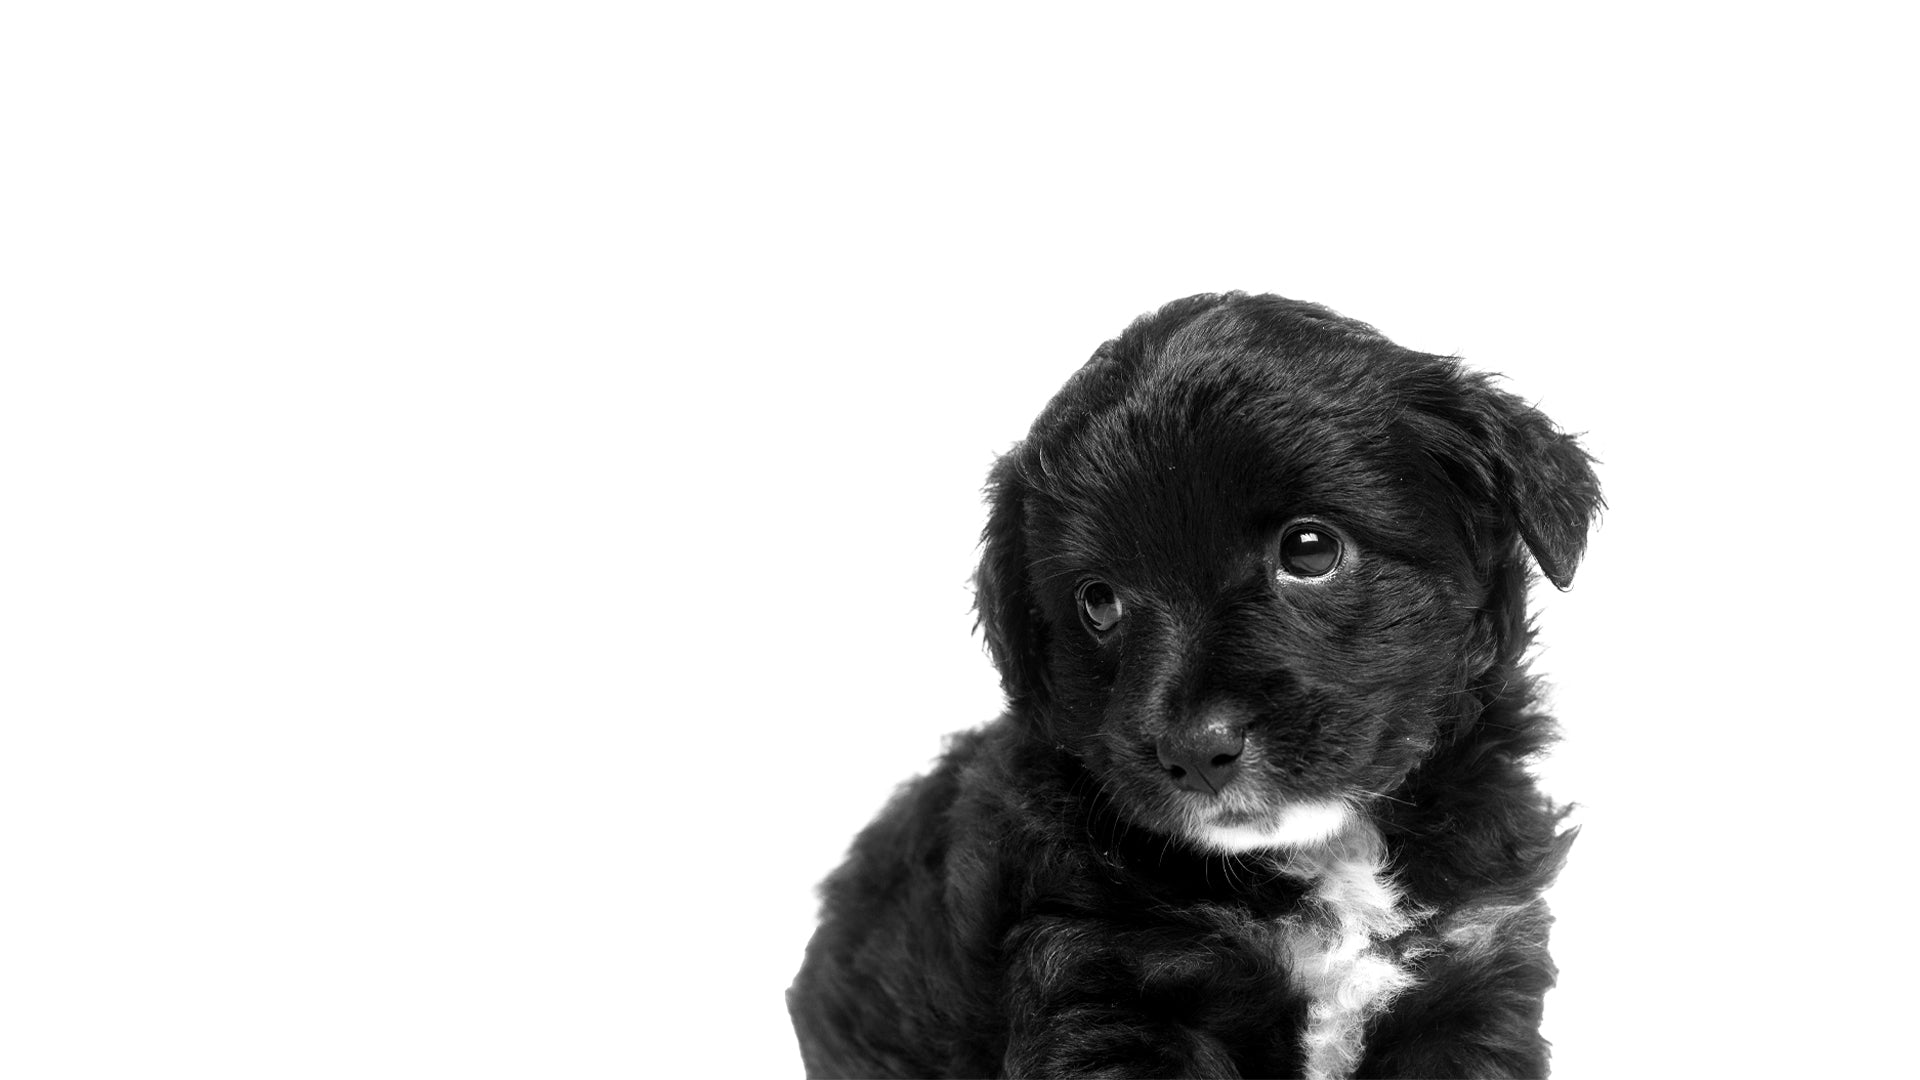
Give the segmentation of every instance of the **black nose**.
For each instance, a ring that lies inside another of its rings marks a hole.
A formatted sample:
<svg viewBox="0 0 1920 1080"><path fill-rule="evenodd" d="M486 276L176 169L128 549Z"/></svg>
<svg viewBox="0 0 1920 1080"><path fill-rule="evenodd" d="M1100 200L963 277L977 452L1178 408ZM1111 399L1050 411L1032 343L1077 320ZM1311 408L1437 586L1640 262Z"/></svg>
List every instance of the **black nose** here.
<svg viewBox="0 0 1920 1080"><path fill-rule="evenodd" d="M1158 740L1156 747L1159 762L1183 789L1203 793L1213 793L1223 789L1233 776L1245 744L1244 728L1222 724L1207 724L1167 734Z"/></svg>

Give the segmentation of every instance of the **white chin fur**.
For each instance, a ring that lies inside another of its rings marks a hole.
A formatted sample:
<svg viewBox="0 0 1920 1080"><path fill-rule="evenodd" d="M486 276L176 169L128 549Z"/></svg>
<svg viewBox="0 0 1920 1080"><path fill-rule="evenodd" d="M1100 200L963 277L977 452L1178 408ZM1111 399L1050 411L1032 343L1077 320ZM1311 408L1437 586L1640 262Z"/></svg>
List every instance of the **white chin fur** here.
<svg viewBox="0 0 1920 1080"><path fill-rule="evenodd" d="M1190 829L1190 837L1201 846L1220 853L1235 854L1261 850L1304 847L1326 841L1341 831L1348 821L1349 810L1344 802L1337 800L1319 800L1288 805L1270 822L1240 825L1198 823Z"/></svg>

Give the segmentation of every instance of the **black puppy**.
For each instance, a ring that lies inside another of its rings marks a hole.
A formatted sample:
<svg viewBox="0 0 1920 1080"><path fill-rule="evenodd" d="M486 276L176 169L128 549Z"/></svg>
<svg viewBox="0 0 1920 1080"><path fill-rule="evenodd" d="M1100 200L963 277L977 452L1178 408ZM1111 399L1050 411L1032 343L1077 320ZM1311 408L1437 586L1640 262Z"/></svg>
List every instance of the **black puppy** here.
<svg viewBox="0 0 1920 1080"><path fill-rule="evenodd" d="M1370 327L1306 302L1234 293L1174 301L1099 348L993 471L976 605L1010 705L995 724L956 737L936 770L904 787L823 886L823 917L788 1000L811 1076L1520 1076L1546 1073L1541 999L1554 980L1542 897L1573 839L1525 766L1554 736L1526 675L1528 551L1554 585L1568 586L1601 496L1587 456L1541 414L1448 359L1399 348Z"/></svg>

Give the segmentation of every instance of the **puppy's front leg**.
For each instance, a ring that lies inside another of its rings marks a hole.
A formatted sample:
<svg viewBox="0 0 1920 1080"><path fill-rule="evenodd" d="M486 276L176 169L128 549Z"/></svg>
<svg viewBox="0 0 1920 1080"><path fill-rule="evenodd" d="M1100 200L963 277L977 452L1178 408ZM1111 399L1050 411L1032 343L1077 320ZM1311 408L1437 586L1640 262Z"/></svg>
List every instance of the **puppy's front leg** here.
<svg viewBox="0 0 1920 1080"><path fill-rule="evenodd" d="M1092 1004L1067 1008L1035 1018L1014 1034L1003 1066L1008 1077L1101 1077L1105 1078L1206 1077L1230 1078L1241 1075L1225 1048L1213 1037L1173 1021L1156 1020L1137 1010Z"/></svg>
<svg viewBox="0 0 1920 1080"><path fill-rule="evenodd" d="M1010 1037L1003 1068L1009 1077L1237 1077L1241 1074L1226 1047L1216 1037L1191 1023L1192 980L1181 976L1206 965L1203 951L1149 940L1154 935L1093 920L1051 918L1032 921L1014 934L1009 973Z"/></svg>

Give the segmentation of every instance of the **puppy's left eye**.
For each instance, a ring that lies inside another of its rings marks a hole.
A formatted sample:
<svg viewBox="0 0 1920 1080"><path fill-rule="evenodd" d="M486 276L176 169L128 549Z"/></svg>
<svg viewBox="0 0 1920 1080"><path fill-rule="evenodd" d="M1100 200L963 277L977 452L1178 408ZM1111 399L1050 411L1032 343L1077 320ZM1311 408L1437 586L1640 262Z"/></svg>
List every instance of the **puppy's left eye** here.
<svg viewBox="0 0 1920 1080"><path fill-rule="evenodd" d="M1112 587L1103 581L1094 580L1083 583L1077 591L1083 619L1089 628L1096 633L1105 633L1118 624L1124 613L1124 605Z"/></svg>
<svg viewBox="0 0 1920 1080"><path fill-rule="evenodd" d="M1310 523L1302 523L1288 528L1282 536L1279 555L1281 566L1288 573L1297 577L1320 577L1330 572L1338 565L1342 552L1342 544L1338 536L1322 526Z"/></svg>

